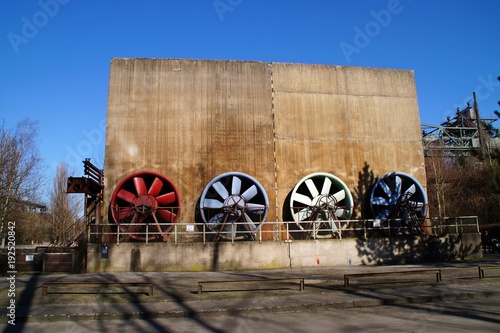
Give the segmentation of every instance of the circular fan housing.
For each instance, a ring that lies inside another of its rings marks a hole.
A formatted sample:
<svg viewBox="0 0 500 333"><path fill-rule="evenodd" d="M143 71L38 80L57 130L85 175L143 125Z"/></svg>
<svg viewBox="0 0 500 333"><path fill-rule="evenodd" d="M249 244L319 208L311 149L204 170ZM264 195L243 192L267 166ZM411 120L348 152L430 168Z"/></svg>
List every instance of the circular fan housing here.
<svg viewBox="0 0 500 333"><path fill-rule="evenodd" d="M228 172L215 177L205 188L200 199L200 213L204 223L208 226L209 230L217 232L217 236L224 239L255 239L255 233L260 227L267 217L269 202L267 195L264 189L257 180L246 174L238 172Z"/></svg>
<svg viewBox="0 0 500 333"><path fill-rule="evenodd" d="M410 175L400 172L393 172L385 175L376 182L372 189L370 197L370 204L375 218L374 223L375 227L381 226L388 220L393 219L402 225L412 228L414 230L420 230L420 227L427 213L428 204L426 195L422 187L418 181Z"/></svg>
<svg viewBox="0 0 500 333"><path fill-rule="evenodd" d="M160 225L163 223L176 223L180 212L180 206L181 200L176 186L166 177L160 173L149 171L141 171L132 174L124 178L116 187L112 195L110 206L112 216L114 221L119 227L121 231L125 233L125 237L140 240L152 240L156 238L166 241L168 232L173 228L173 225ZM146 229L147 225L152 225L155 227L148 227L147 233L154 232L160 235L150 235L146 236Z"/></svg>
<svg viewBox="0 0 500 333"><path fill-rule="evenodd" d="M318 172L309 175L303 178L297 183L292 192L290 198L290 210L296 224L301 230L306 230L310 233L308 238L329 238L337 236L341 237L341 230L347 228L347 223L340 222L340 220L350 220L353 210L353 201L352 196L346 184L337 177L329 173Z"/></svg>

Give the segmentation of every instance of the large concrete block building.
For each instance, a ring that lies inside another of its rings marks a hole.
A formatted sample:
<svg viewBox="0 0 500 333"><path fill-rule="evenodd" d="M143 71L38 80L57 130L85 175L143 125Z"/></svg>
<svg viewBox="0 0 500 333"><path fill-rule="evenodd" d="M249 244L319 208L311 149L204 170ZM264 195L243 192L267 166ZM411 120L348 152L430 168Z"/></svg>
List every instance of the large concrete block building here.
<svg viewBox="0 0 500 333"><path fill-rule="evenodd" d="M268 221L281 221L285 198L301 178L315 172L328 172L342 179L354 194L369 184L360 184L362 176L368 169L376 178L394 170L410 174L425 187L426 179L417 98L413 71L388 69L263 62L171 59L132 59L116 58L111 61L105 159L105 208L119 180L136 171L149 170L166 175L177 187L182 199L181 222L194 221L197 201L205 187L214 177L225 172L236 171L250 175L260 182L269 197ZM360 217L360 205L364 192L355 196L354 217Z"/></svg>
<svg viewBox="0 0 500 333"><path fill-rule="evenodd" d="M89 244L87 271L166 270L210 270L274 268L390 262L394 256L413 259L414 253L425 253L425 244L412 237L410 254L400 254L385 245L381 248L374 244L393 244L387 239L374 239L363 245L356 238L289 241L289 234L284 235L281 226L299 216L290 212L290 194L307 175L318 173L335 175L352 194L352 219L363 218L363 203L376 179L394 171L410 175L425 189L426 179L421 132L414 74L407 70L242 61L163 59L132 59L116 58L111 61L108 103L104 173L104 223L113 224L116 220L140 223L154 215L163 222L175 219L184 228L199 220L200 204L210 208L220 208L223 199L202 199L208 189L230 199L229 191L242 190L243 176L227 185L224 180L212 183L219 175L234 172L250 176L260 184L257 190L267 193L266 207L267 215L260 231L268 227L268 242L174 242L166 235L158 242L144 246L145 237L136 237L134 242L114 242L121 237L110 239L109 259L101 258L99 243ZM305 182L310 192L321 192L331 184L325 177L324 183ZM321 202L298 193L298 202ZM165 203L180 207L161 212L159 206ZM175 185L164 194L159 190L169 182ZM236 202L252 191L250 186L241 196L232 198ZM157 184L152 179L161 175L168 177ZM121 211L116 208L119 199L125 204ZM150 172L154 177L150 178L140 172ZM217 214L209 220L216 224ZM153 228L158 221L149 219Z"/></svg>

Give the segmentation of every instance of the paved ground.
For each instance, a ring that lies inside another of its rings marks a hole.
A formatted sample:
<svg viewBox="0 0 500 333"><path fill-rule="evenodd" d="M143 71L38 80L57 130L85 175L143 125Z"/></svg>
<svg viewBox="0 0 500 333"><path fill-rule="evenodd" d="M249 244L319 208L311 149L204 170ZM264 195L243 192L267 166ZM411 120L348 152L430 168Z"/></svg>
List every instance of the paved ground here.
<svg viewBox="0 0 500 333"><path fill-rule="evenodd" d="M500 265L500 258L495 255L480 261L468 261L456 263L441 263L421 265L323 267L253 271L204 272L99 273L72 275L65 274L25 275L17 274L16 279L16 291L15 318L18 329L27 323L42 323L70 321L86 321L185 318L199 318L233 316L249 316L260 313L284 313L356 308L387 305L420 304L441 300L454 301L500 298L500 269L485 270L485 279L478 279L478 265ZM154 295L147 295L147 288L135 287L101 289L79 289L75 287L63 289L49 289L49 296L42 297L41 284L55 281L150 282L154 285ZM220 280L277 279L275 278L305 278L305 290L300 292L297 281L288 282L229 284L222 284L204 287L205 291L201 294L197 293L198 281ZM349 287L344 287L344 274L424 269L440 268L442 272L442 281L438 283L434 272L405 275L394 275L351 278ZM0 303L0 323L2 328L8 327L8 298L9 281L5 278L0 281L1 296Z"/></svg>

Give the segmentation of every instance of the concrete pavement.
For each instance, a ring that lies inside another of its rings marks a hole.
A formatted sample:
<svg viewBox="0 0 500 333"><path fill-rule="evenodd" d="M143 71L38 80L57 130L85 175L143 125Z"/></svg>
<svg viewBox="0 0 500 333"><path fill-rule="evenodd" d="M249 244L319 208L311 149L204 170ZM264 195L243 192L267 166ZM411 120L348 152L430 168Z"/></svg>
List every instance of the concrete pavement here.
<svg viewBox="0 0 500 333"><path fill-rule="evenodd" d="M422 303L438 300L457 300L494 297L500 297L500 269L485 270L485 279L478 278L478 265L500 265L498 257L485 260L418 265L317 267L251 271L195 272L135 272L76 274L16 275L16 294L15 321L44 322L125 319L197 317L233 315L263 312L310 311L318 309L362 307L393 304ZM154 286L154 295L146 295L147 288L135 287L124 287L105 289L79 289L75 287L63 289L49 289L49 294L43 298L41 287L44 282L151 282ZM351 278L349 287L344 287L344 274L409 270L438 267L442 272L442 281L438 283L433 273L405 275L389 275ZM197 294L198 282L210 280L244 280L304 278L305 288L300 292L298 282L223 284L210 286L201 294ZM6 323L9 319L7 306L10 299L2 297L0 323ZM10 287L7 279L2 279L0 287L4 292Z"/></svg>

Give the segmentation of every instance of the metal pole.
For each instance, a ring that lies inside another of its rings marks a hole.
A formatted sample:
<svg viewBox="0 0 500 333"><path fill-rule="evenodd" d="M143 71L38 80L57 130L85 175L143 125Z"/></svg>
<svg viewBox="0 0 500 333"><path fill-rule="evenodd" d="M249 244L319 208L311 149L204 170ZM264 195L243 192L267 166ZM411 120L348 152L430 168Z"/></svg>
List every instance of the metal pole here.
<svg viewBox="0 0 500 333"><path fill-rule="evenodd" d="M203 235L203 242L205 246L206 243L206 234L205 223L203 223L202 231Z"/></svg>
<svg viewBox="0 0 500 333"><path fill-rule="evenodd" d="M485 139L483 131L481 119L479 113L478 105L475 92L473 92L473 101L474 105L473 105L476 118L476 121L478 133L480 144L480 148L482 156L485 157L487 150Z"/></svg>
<svg viewBox="0 0 500 333"><path fill-rule="evenodd" d="M260 223L259 234L259 243L262 243L262 222Z"/></svg>
<svg viewBox="0 0 500 333"><path fill-rule="evenodd" d="M178 241L177 230L177 224L175 224L174 227L174 243L176 246Z"/></svg>
<svg viewBox="0 0 500 333"><path fill-rule="evenodd" d="M231 242L234 244L234 221L232 221L231 224Z"/></svg>

